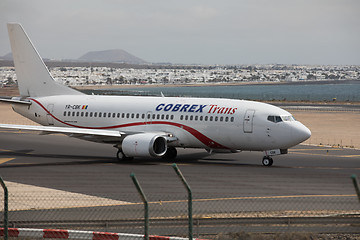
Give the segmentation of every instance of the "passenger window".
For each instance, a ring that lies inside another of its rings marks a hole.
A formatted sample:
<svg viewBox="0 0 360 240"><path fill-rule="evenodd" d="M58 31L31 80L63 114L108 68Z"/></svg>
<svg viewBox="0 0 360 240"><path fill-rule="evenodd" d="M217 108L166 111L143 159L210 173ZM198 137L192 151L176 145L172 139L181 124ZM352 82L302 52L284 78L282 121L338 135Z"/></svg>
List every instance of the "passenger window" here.
<svg viewBox="0 0 360 240"><path fill-rule="evenodd" d="M208 116L205 116L205 121L208 121Z"/></svg>
<svg viewBox="0 0 360 240"><path fill-rule="evenodd" d="M64 116L66 116L66 111L64 111Z"/></svg>
<svg viewBox="0 0 360 240"><path fill-rule="evenodd" d="M112 117L111 116L111 113L108 113L108 118Z"/></svg>
<svg viewBox="0 0 360 240"><path fill-rule="evenodd" d="M188 120L188 115L186 115L185 118L185 120Z"/></svg>
<svg viewBox="0 0 360 240"><path fill-rule="evenodd" d="M76 116L79 117L80 112L78 112L77 111Z"/></svg>
<svg viewBox="0 0 360 240"><path fill-rule="evenodd" d="M228 117L225 117L225 122L228 122Z"/></svg>
<svg viewBox="0 0 360 240"><path fill-rule="evenodd" d="M72 115L71 114L70 110L68 113L68 116Z"/></svg>
<svg viewBox="0 0 360 240"><path fill-rule="evenodd" d="M84 112L81 112L81 117L85 116L84 115Z"/></svg>
<svg viewBox="0 0 360 240"><path fill-rule="evenodd" d="M128 112L126 115L126 118L129 118L130 116L130 114Z"/></svg>
<svg viewBox="0 0 360 240"><path fill-rule="evenodd" d="M145 114L142 114L142 119L145 119Z"/></svg>
<svg viewBox="0 0 360 240"><path fill-rule="evenodd" d="M161 116L162 121L165 117L165 115L163 113Z"/></svg>
<svg viewBox="0 0 360 240"><path fill-rule="evenodd" d="M171 115L171 120L175 119L174 118L174 115Z"/></svg>
<svg viewBox="0 0 360 240"><path fill-rule="evenodd" d="M233 122L234 122L234 117L231 117L230 121Z"/></svg>
<svg viewBox="0 0 360 240"><path fill-rule="evenodd" d="M193 116L191 114L190 118L191 122L193 120Z"/></svg>
<svg viewBox="0 0 360 240"><path fill-rule="evenodd" d="M94 112L90 112L90 117L92 117L93 113Z"/></svg>
<svg viewBox="0 0 360 240"><path fill-rule="evenodd" d="M120 113L117 113L117 118L120 118Z"/></svg>
<svg viewBox="0 0 360 240"><path fill-rule="evenodd" d="M85 115L85 117L88 117L88 112L86 112Z"/></svg>
<svg viewBox="0 0 360 240"><path fill-rule="evenodd" d="M125 118L125 113L122 113L122 118Z"/></svg>
<svg viewBox="0 0 360 240"><path fill-rule="evenodd" d="M75 112L72 112L72 116L74 117L75 116Z"/></svg>
<svg viewBox="0 0 360 240"><path fill-rule="evenodd" d="M180 118L180 120L183 120L183 115L181 115Z"/></svg>
<svg viewBox="0 0 360 240"><path fill-rule="evenodd" d="M136 116L137 120L139 117L139 113L137 113Z"/></svg>
<svg viewBox="0 0 360 240"><path fill-rule="evenodd" d="M97 117L97 112L95 112L94 115L94 117Z"/></svg>
<svg viewBox="0 0 360 240"><path fill-rule="evenodd" d="M218 121L218 117L216 115L215 120L216 121Z"/></svg>
<svg viewBox="0 0 360 240"><path fill-rule="evenodd" d="M201 115L199 120L202 121L203 121L203 115L202 117Z"/></svg>
<svg viewBox="0 0 360 240"><path fill-rule="evenodd" d="M166 115L166 120L169 120L169 115Z"/></svg>
<svg viewBox="0 0 360 240"><path fill-rule="evenodd" d="M213 116L210 116L210 117L209 121L213 121Z"/></svg>
<svg viewBox="0 0 360 240"><path fill-rule="evenodd" d="M100 111L99 113L99 117L102 117L102 113Z"/></svg>
<svg viewBox="0 0 360 240"><path fill-rule="evenodd" d="M135 114L133 112L131 115L131 118L134 118Z"/></svg>
<svg viewBox="0 0 360 240"><path fill-rule="evenodd" d="M198 116L195 116L195 121L198 121Z"/></svg>
<svg viewBox="0 0 360 240"><path fill-rule="evenodd" d="M223 121L223 117L220 117L220 121L222 122Z"/></svg>

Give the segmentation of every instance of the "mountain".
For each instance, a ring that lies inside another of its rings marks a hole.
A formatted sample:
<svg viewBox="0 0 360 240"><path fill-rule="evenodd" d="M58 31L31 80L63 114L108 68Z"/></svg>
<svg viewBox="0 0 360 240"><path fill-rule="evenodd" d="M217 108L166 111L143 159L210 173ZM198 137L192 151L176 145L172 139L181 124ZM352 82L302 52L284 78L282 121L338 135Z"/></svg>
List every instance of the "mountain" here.
<svg viewBox="0 0 360 240"><path fill-rule="evenodd" d="M0 59L7 60L13 60L13 57L11 52L3 56L0 56Z"/></svg>
<svg viewBox="0 0 360 240"><path fill-rule="evenodd" d="M123 50L119 49L113 49L115 50L94 51L89 52L77 59L81 61L94 62L115 62L120 63L139 64L143 64L147 63L147 62L135 56L134 56L127 52Z"/></svg>

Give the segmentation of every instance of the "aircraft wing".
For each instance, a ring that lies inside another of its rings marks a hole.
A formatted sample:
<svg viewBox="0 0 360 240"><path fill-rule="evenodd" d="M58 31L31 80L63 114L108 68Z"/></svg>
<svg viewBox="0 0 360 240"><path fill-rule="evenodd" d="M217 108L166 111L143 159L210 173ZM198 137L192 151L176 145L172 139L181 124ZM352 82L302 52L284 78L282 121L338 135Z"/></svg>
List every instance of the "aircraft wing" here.
<svg viewBox="0 0 360 240"><path fill-rule="evenodd" d="M49 134L63 134L72 137L79 138L85 140L96 142L109 143L118 143L122 141L126 134L122 132L113 130L86 129L78 128L59 127L43 126L20 125L6 124L0 124L0 128L33 131L39 132L44 135Z"/></svg>
<svg viewBox="0 0 360 240"><path fill-rule="evenodd" d="M31 131L39 132L43 135L52 134L63 134L72 137L94 142L104 143L117 144L121 142L127 135L137 134L141 132L125 132L113 130L89 129L78 128L60 127L42 126L22 125L4 124L0 124L0 128L7 129L11 129ZM177 138L168 133L162 132L157 132L157 134L165 136L168 142L176 141Z"/></svg>

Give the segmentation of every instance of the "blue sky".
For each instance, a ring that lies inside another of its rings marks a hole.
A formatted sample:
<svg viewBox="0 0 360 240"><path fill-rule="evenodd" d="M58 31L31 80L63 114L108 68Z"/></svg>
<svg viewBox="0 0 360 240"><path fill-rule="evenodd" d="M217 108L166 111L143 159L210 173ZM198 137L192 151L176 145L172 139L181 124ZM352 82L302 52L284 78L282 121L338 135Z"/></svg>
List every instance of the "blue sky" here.
<svg viewBox="0 0 360 240"><path fill-rule="evenodd" d="M269 64L273 63L288 64L349 64L360 65L360 0L230 0L222 1L202 0L185 0L181 1L165 0L97 0L65 0L61 1L49 0L1 0L0 5L0 55L6 55L10 50L6 26L6 22L20 22L43 57L55 59L77 58L89 51L113 49L123 49L149 62L166 62L190 64L194 63L205 64Z"/></svg>

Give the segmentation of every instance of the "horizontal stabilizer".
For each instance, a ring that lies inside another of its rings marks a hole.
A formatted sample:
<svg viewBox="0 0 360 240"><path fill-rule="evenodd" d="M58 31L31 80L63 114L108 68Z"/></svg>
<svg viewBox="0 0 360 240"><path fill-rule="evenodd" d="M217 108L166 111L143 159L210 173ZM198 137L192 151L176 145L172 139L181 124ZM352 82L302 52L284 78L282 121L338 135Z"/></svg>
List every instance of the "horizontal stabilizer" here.
<svg viewBox="0 0 360 240"><path fill-rule="evenodd" d="M23 104L30 105L32 104L31 101L30 101L26 99L22 99L18 97L14 97L10 98L0 98L0 101L3 102L9 103L12 104Z"/></svg>

